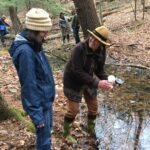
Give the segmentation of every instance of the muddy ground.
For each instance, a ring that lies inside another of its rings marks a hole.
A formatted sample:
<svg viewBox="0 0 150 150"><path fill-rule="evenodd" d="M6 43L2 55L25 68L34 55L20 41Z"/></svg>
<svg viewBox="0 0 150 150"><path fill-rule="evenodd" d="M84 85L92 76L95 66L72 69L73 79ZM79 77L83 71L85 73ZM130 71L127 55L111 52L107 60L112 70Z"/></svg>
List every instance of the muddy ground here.
<svg viewBox="0 0 150 150"><path fill-rule="evenodd" d="M108 54L114 61L107 60L107 63L114 63L114 62L118 65L122 65L142 67L148 69L150 68L150 19L150 11L148 10L145 14L145 20L141 20L141 12L138 16L138 21L134 21L133 13L130 7L125 7L127 8L121 10L106 17L105 20L106 20L104 24L109 27L112 32L110 38L113 45L107 49ZM52 135L52 150L66 149L67 150L95 150L95 140L89 136L85 129L86 121L86 107L84 107L84 113L78 115L74 123L72 133L78 140L78 145L68 145L62 137L62 127L64 114L66 110L66 99L63 94L62 89L62 80L63 70L56 69L53 67L55 71L54 72L56 87L57 92L56 97L54 104L54 125ZM14 119L10 119L2 122L0 122L0 149L5 150L11 149L12 150L27 150L34 149L35 142L35 138L34 134L30 132L22 122L19 122ZM7 102L11 107L16 107L22 109L20 98L20 87L17 75L7 50L12 40L7 40L7 47L1 48L0 53L0 77L0 90L3 96ZM73 47L74 43L73 35L71 38L70 44L62 45L61 37L57 37L52 39L53 40L48 39L44 46L48 51L60 50L70 53L70 47ZM59 34L60 32L57 22L58 18L54 20L55 27L51 33ZM53 37L53 34L49 35Z"/></svg>

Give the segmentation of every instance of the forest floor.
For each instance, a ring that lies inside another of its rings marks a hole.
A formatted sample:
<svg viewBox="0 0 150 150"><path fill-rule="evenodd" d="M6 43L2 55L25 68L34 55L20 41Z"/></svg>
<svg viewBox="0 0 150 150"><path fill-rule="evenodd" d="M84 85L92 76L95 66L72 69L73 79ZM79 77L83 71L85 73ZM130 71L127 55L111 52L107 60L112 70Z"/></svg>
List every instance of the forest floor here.
<svg viewBox="0 0 150 150"><path fill-rule="evenodd" d="M120 65L128 65L146 68L149 69L150 67L150 20L150 11L145 12L145 20L142 20L141 17L142 12L139 13L138 17L138 21L133 21L134 19L133 12L127 8L112 14L106 17L105 20L106 20L104 24L109 27L112 32L110 38L113 44L112 46L108 48L108 55L116 61ZM74 123L72 133L78 140L78 145L70 145L66 143L62 137L62 130L63 120L64 114L66 110L66 99L63 94L62 89L62 77L63 71L59 70L54 72L54 76L55 80L57 93L56 98L54 104L54 122L52 136L52 150L66 149L67 150L90 150L95 149L95 141L88 134L84 129L85 127L86 117L79 114L76 119ZM29 150L34 149L35 142L35 138L34 134L30 132L22 122L16 121L15 119L11 119L1 122L0 123L0 149L3 150ZM18 78L10 57L6 49L1 47L0 54L0 77L0 90L4 98L7 102L9 106L18 108L22 109L20 98L20 86L18 80ZM45 43L45 47L51 49L63 49L61 38L56 38L52 40ZM58 21L56 18L55 29L54 33L60 33L60 32L57 22ZM74 46L74 41L72 36L70 44ZM9 40L7 45L7 46L11 45ZM85 111L86 114L86 108Z"/></svg>

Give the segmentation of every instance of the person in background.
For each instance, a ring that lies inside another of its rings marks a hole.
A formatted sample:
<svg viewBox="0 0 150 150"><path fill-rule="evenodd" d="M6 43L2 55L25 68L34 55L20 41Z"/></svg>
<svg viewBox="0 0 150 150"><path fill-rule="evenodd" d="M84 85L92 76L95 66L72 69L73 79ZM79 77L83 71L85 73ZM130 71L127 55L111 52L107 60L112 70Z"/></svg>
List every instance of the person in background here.
<svg viewBox="0 0 150 150"><path fill-rule="evenodd" d="M75 10L73 11L72 12L73 17L71 26L72 28L75 41L76 44L80 42L79 32L80 26L78 17Z"/></svg>
<svg viewBox="0 0 150 150"><path fill-rule="evenodd" d="M0 24L2 24L8 27L10 26L6 21L6 17L7 16L3 15L2 16L0 19Z"/></svg>
<svg viewBox="0 0 150 150"><path fill-rule="evenodd" d="M4 20L6 20L6 16L5 15L1 15L3 16L0 18L0 37L2 45L5 46L5 35L9 33L8 27L9 28L10 27L9 24Z"/></svg>
<svg viewBox="0 0 150 150"><path fill-rule="evenodd" d="M24 109L30 117L36 129L36 146L37 150L51 150L51 134L52 126L53 108L53 104L55 96L55 88L54 81L50 65L43 51L43 44L44 40L48 33L51 29L52 23L48 13L44 10L39 8L32 8L27 12L25 22L25 29L20 33L16 37L11 46L9 51L18 74L21 87L21 96L22 104Z"/></svg>
<svg viewBox="0 0 150 150"><path fill-rule="evenodd" d="M61 30L62 34L63 45L64 44L66 43L66 38L68 43L69 43L70 39L70 28L69 21L70 19L66 17L65 17L63 12L61 12L59 16L59 26Z"/></svg>
<svg viewBox="0 0 150 150"><path fill-rule="evenodd" d="M95 136L95 122L96 116L98 112L97 89L109 90L112 88L112 84L109 83L107 79L107 75L104 70L105 61L106 57L106 45L111 45L107 42L109 31L105 26L101 26L96 28L93 32L89 30L87 31L91 34L90 35L84 42L81 42L74 47L70 58L66 65L64 73L63 82L63 87L64 93L67 98L67 111L64 118L63 133L63 135L68 142L73 143L77 143L76 139L72 136L70 134L71 127L73 122L74 121L76 116L79 111L79 103L81 102L82 96L84 96L85 102L87 105L88 110L87 119L87 131L88 131L90 135Z"/></svg>

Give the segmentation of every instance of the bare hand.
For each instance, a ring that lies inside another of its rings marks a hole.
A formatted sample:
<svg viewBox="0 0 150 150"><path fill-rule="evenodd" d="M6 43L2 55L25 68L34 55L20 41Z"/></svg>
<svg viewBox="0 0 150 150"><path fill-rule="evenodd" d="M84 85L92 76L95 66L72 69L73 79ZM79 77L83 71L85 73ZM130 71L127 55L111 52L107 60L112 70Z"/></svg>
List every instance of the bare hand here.
<svg viewBox="0 0 150 150"><path fill-rule="evenodd" d="M100 80L98 84L98 87L105 90L109 90L113 88L113 85L106 80Z"/></svg>

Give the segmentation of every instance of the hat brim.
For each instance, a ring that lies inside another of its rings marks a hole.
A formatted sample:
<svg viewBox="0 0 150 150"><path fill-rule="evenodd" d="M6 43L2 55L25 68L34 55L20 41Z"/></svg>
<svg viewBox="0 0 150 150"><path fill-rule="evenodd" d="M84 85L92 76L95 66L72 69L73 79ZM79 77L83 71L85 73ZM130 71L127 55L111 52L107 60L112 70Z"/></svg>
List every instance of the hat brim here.
<svg viewBox="0 0 150 150"><path fill-rule="evenodd" d="M88 30L87 31L99 41L105 45L110 46L110 44L104 41L92 32L93 31Z"/></svg>

